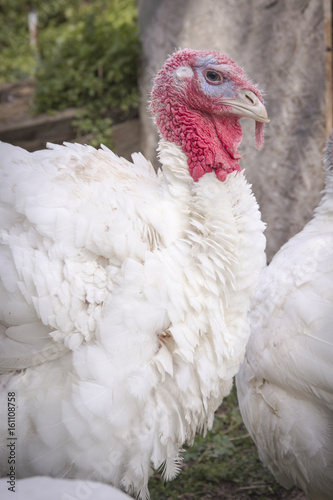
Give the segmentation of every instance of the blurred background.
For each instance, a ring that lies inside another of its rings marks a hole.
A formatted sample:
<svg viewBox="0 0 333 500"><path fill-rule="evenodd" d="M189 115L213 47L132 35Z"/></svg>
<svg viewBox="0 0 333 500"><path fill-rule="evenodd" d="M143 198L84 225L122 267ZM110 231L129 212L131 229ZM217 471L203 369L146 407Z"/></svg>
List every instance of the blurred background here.
<svg viewBox="0 0 333 500"><path fill-rule="evenodd" d="M0 0L0 139L23 147L31 151L45 147L46 142L76 141L97 146L102 143L129 159L132 152L140 150L158 167L156 156L157 135L147 107L153 77L170 53L179 48L214 49L225 53L243 67L250 78L264 91L270 122L267 127L264 148L259 152L254 147L254 124L244 121L244 139L241 149L243 156L242 163L260 206L263 219L267 224L267 253L269 261L276 251L311 218L323 187L322 156L326 139L332 128L332 0L123 0L34 0ZM261 466L254 447L243 426L238 410L236 396L232 394L218 412L214 427L207 439L197 438L194 446L185 454L184 471L177 480L162 487L157 473L151 484L152 499L271 499L304 499L298 491L287 492L278 486L273 479Z"/></svg>

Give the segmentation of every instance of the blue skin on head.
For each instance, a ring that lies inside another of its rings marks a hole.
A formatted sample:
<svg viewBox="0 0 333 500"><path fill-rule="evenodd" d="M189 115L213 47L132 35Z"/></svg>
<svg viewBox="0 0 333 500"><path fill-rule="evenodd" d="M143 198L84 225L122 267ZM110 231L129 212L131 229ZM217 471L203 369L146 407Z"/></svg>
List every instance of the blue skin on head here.
<svg viewBox="0 0 333 500"><path fill-rule="evenodd" d="M219 64L217 60L214 57L208 56L206 57L198 57L194 68L198 76L198 79L202 89L205 94L217 98L221 96L228 99L232 99L238 97L234 89L234 82L228 78L228 64ZM213 84L208 82L207 81L204 75L205 71L210 71L208 70L216 71L222 74L223 80L221 83L217 83Z"/></svg>

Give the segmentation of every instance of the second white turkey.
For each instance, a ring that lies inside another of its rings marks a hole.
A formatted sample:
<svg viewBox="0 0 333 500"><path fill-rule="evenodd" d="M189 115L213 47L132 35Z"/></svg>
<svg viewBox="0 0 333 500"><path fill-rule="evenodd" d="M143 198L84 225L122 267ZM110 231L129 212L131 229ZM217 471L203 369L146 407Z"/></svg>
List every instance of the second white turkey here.
<svg viewBox="0 0 333 500"><path fill-rule="evenodd" d="M302 489L310 500L331 500L333 489L333 133L328 142L325 159L326 184L322 199L313 218L300 233L293 237L282 247L262 274L256 291L250 316L251 336L247 347L245 360L236 379L240 409L245 423L258 448L260 458L281 484L288 488L295 485Z"/></svg>

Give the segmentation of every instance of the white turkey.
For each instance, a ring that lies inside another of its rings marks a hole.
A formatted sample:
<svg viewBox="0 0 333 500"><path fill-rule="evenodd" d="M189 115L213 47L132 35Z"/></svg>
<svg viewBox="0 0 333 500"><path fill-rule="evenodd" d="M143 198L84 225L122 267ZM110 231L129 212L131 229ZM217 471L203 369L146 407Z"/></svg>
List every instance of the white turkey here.
<svg viewBox="0 0 333 500"><path fill-rule="evenodd" d="M279 482L287 488L296 485L312 500L331 500L333 496L333 133L328 142L325 158L326 184L322 199L315 211L314 217L303 230L282 247L262 274L254 299L250 319L251 336L247 347L245 360L236 379L240 409L245 423L258 448L260 458Z"/></svg>
<svg viewBox="0 0 333 500"><path fill-rule="evenodd" d="M13 396L8 409L15 411L16 469L18 476L42 475L94 479L111 483L144 498L148 496L147 482L153 468L163 467L165 479L173 479L179 470L181 446L193 441L196 432L203 432L212 425L214 412L228 393L243 356L249 333L247 317L250 296L265 264L263 226L256 201L239 165L240 155L237 150L242 138L240 117L256 119L256 140L258 148L262 145L264 124L268 119L259 90L248 81L242 69L224 54L186 49L171 55L156 77L151 96L151 109L161 135L159 150L163 171L157 174L143 156L135 154L131 164L105 148L98 149L81 145L49 145L47 150L31 153L6 144L0 145L1 252L0 312L1 316L1 472L8 473L8 448L7 399Z"/></svg>

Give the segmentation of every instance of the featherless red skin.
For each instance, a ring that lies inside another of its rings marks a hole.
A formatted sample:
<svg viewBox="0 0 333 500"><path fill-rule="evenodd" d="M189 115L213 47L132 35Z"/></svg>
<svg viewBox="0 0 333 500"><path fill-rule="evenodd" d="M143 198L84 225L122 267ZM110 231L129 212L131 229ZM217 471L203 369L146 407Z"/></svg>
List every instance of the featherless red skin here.
<svg viewBox="0 0 333 500"><path fill-rule="evenodd" d="M156 77L151 96L151 109L160 133L164 138L179 145L187 155L189 171L195 182L206 173L214 169L218 179L224 181L230 172L241 170L239 163L241 156L237 150L242 140L242 130L239 121L241 117L230 113L230 107L219 103L221 96L210 95L209 90L205 93L200 80L200 68L211 66L210 60L219 65L225 65L224 75L228 83L227 88L230 98L234 98L239 89L249 89L263 102L260 92L255 85L248 81L243 70L230 58L215 51L200 51L185 49L172 55L166 62ZM264 136L264 123L256 123L256 143L258 148L262 147ZM181 67L190 67L193 71L189 70L189 76L180 82L175 77L175 71Z"/></svg>

